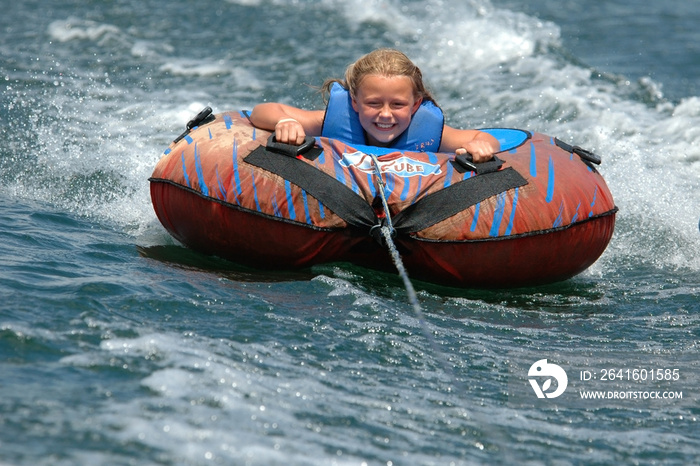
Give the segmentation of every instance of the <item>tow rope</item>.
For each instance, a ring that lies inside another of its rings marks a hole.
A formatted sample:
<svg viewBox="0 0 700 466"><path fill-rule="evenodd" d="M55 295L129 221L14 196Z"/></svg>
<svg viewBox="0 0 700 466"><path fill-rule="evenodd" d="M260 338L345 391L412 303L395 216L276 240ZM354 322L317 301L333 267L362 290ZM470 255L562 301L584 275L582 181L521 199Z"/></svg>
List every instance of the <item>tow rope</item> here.
<svg viewBox="0 0 700 466"><path fill-rule="evenodd" d="M373 162L376 174L376 180L378 195L381 200L381 211L377 212L377 206L373 206L380 222L370 229L370 234L383 246L387 248L391 256L393 262L398 272L402 279L407 292L408 298L416 316L424 328L424 317L414 288L409 278L403 263L393 240L396 236L396 231L393 226L391 215L385 193L385 186L382 177L379 161L375 154L369 154Z"/></svg>
<svg viewBox="0 0 700 466"><path fill-rule="evenodd" d="M381 212L377 212L379 206L373 206L380 222L371 228L370 233L376 239L387 249L407 292L407 296L415 317L418 321L423 334L431 348L433 354L444 371L451 379L456 388L464 389L456 377L453 369L443 353L437 345L435 339L429 330L414 287L408 276L407 272L394 242L396 235L388 205L385 193L385 185L382 179L379 162L376 155L369 154L374 164L376 175L378 196L381 200Z"/></svg>

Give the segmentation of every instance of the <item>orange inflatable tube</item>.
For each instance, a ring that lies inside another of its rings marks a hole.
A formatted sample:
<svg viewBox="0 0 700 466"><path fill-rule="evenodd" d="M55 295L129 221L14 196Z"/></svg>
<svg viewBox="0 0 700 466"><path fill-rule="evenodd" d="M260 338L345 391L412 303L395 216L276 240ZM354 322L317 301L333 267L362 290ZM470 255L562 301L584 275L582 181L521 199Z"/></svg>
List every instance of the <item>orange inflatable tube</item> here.
<svg viewBox="0 0 700 466"><path fill-rule="evenodd" d="M487 130L499 139L502 150L491 163L472 165L468 159L450 154L423 152L403 152L361 145L351 146L335 139L310 138L302 148L278 144L269 138L271 133L252 127L245 112L229 112L218 115L202 114L168 147L149 180L153 205L159 220L173 237L192 249L256 267L301 268L332 261L348 261L370 268L393 269L385 247L371 235L387 214L383 211L378 190L383 188L395 234L394 241L411 278L459 287L514 287L549 283L569 278L585 270L600 257L612 237L617 209L609 189L595 166L599 159L587 151L542 134L510 129Z"/></svg>

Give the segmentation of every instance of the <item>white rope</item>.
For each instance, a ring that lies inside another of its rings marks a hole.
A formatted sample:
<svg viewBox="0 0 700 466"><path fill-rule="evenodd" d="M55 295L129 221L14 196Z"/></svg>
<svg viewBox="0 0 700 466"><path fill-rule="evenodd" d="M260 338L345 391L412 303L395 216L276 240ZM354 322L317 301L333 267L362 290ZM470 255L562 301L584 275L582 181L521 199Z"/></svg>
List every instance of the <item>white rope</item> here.
<svg viewBox="0 0 700 466"><path fill-rule="evenodd" d="M456 387L463 389L462 384L457 380L452 367L442 352L438 347L436 341L427 328L425 318L423 313L414 287L409 278L406 270L399 253L393 240L394 230L385 193L385 186L381 176L381 172L378 159L374 154L369 154L373 161L377 175L377 186L385 214L386 222L380 226L380 231L393 262L399 274L402 279L411 305L415 316L419 323L420 327L432 350L434 356L445 373Z"/></svg>
<svg viewBox="0 0 700 466"><path fill-rule="evenodd" d="M382 179L380 167L377 157L373 154L369 154L373 161L377 176L377 187L382 203L386 221L380 228L380 230L395 266L404 283L407 293L409 301L418 319L423 323L424 319L422 311L414 288L408 276L407 272L396 247L393 241L394 230L388 204L385 193L385 185Z"/></svg>

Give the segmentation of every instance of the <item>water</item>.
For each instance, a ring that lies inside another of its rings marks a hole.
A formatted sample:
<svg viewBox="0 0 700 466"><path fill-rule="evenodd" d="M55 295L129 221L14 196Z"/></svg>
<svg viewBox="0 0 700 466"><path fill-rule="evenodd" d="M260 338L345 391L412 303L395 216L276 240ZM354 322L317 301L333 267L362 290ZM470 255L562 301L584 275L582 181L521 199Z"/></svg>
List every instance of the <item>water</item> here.
<svg viewBox="0 0 700 466"><path fill-rule="evenodd" d="M341 464L690 464L700 453L698 390L699 384L700 192L699 3L674 0L643 7L631 0L616 0L593 5L567 1L419 1L299 0L61 2L32 0L4 5L1 24L0 189L0 463L9 465L138 464ZM313 109L322 104L311 88L329 76L340 76L348 62L378 46L398 46L419 64L452 125L526 127L578 144L603 156L602 169L620 209L616 233L607 251L590 270L571 280L547 287L497 291L459 290L414 282L424 319L416 318L399 276L336 263L300 272L260 272L197 254L176 244L158 223L150 205L147 179L161 152L198 110L209 104L218 112L274 99ZM537 400L526 375L532 363L545 358L566 370L569 388L557 399ZM581 400L583 388L619 393L682 393L682 398ZM615 376L604 369L637 370L637 381ZM660 368L661 381L647 377ZM586 370L597 379L581 380Z"/></svg>

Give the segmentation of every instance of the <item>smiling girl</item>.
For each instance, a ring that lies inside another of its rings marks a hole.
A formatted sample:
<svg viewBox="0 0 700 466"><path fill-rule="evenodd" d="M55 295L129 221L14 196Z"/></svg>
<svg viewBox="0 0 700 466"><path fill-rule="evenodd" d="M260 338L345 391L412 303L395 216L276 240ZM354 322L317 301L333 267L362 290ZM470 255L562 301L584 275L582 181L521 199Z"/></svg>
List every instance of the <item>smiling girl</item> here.
<svg viewBox="0 0 700 466"><path fill-rule="evenodd" d="M405 54L393 49L378 49L362 57L347 68L344 80L331 79L324 83L323 90L330 95L326 110L305 110L278 103L265 103L255 106L250 116L251 122L257 127L275 131L275 137L279 142L298 145L302 143L306 135L330 137L351 142L402 150L469 153L477 163L487 161L500 149L498 141L492 135L476 130L459 130L444 124L442 113L424 84L421 71Z"/></svg>

